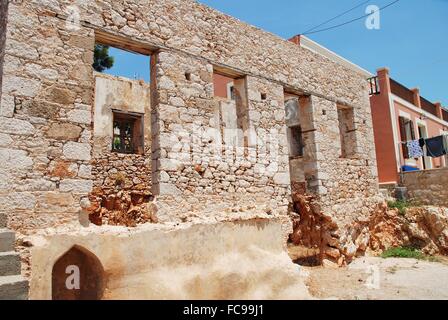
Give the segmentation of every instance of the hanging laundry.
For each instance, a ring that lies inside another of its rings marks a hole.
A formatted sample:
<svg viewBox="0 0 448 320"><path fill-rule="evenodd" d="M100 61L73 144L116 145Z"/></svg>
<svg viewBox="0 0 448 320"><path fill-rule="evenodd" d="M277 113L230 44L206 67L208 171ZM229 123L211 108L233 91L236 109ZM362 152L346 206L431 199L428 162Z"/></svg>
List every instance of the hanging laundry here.
<svg viewBox="0 0 448 320"><path fill-rule="evenodd" d="M427 153L427 156L434 157L432 158L437 158L447 154L447 153L444 147L444 138L443 136L439 136L434 138L426 139L425 141Z"/></svg>
<svg viewBox="0 0 448 320"><path fill-rule="evenodd" d="M445 152L445 154L448 154L448 134L444 134L443 137L443 144Z"/></svg>
<svg viewBox="0 0 448 320"><path fill-rule="evenodd" d="M425 139L424 138L420 138L419 140L419 144L422 149L425 145Z"/></svg>
<svg viewBox="0 0 448 320"><path fill-rule="evenodd" d="M419 140L412 140L414 141L409 141L407 142L408 156L409 159L415 158L419 158L424 156L423 150L420 144Z"/></svg>

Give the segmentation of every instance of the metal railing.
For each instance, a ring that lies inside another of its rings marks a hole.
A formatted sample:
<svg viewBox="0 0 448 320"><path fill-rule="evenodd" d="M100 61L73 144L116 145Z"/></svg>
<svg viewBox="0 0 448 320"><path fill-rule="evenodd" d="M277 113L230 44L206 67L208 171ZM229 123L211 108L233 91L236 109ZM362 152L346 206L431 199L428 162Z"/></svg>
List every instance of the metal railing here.
<svg viewBox="0 0 448 320"><path fill-rule="evenodd" d="M392 93L401 98L412 104L414 104L414 93L403 85L392 79L390 79L391 91Z"/></svg>
<svg viewBox="0 0 448 320"><path fill-rule="evenodd" d="M420 97L421 105L422 109L435 116L438 116L437 112L437 108L434 104L422 97Z"/></svg>

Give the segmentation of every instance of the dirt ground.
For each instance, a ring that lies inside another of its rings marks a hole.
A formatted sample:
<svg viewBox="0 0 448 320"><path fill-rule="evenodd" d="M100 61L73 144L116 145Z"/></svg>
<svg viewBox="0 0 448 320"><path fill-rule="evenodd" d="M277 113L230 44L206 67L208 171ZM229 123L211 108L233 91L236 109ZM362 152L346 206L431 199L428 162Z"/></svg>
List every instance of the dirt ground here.
<svg viewBox="0 0 448 320"><path fill-rule="evenodd" d="M440 262L431 262L412 259L404 259L394 258L386 259L374 257L357 258L349 267L337 269L318 267L301 267L304 272L308 273L307 284L312 295L318 299L370 300L444 300L448 299L448 258L439 258Z"/></svg>

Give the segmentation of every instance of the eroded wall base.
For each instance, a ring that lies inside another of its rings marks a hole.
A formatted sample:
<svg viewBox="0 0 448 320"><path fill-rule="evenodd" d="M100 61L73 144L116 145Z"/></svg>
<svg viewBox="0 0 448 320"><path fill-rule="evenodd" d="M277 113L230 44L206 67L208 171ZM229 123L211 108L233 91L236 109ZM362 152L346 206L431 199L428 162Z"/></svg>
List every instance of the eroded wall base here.
<svg viewBox="0 0 448 320"><path fill-rule="evenodd" d="M31 299L51 299L52 266L62 255L76 245L89 251L97 257L104 268L105 280L105 287L103 299L303 299L310 298L298 266L292 263L285 250L282 235L282 223L274 219L255 219L255 220L184 226L175 228L145 225L131 231L118 227L91 227L73 232L61 231L61 233L34 238L33 242L35 246L32 251Z"/></svg>
<svg viewBox="0 0 448 320"><path fill-rule="evenodd" d="M381 210L380 204L372 205L368 209L368 214L363 214L359 213L357 217L353 219L351 223L340 223L337 217L328 214L319 206L315 196L300 193L296 191L293 195L294 211L298 214L293 220L293 232L290 236L290 240L294 245L298 245L317 250L320 263L327 266L341 266L349 264L356 257L364 255L368 248L370 239L369 222L374 214Z"/></svg>

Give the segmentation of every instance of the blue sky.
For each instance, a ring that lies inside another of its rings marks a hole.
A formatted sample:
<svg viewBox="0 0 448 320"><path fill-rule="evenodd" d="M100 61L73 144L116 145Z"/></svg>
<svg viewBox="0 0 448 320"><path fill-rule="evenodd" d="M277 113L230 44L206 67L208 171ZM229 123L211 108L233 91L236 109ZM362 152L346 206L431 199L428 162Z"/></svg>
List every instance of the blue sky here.
<svg viewBox="0 0 448 320"><path fill-rule="evenodd" d="M113 48L109 48L109 55L114 56L114 66L110 69L104 72L104 73L126 77L132 79L142 79L149 83L150 69L150 58L144 55L136 54Z"/></svg>
<svg viewBox="0 0 448 320"><path fill-rule="evenodd" d="M448 106L448 0L402 0L381 12L381 30L368 30L363 19L342 27L320 33L308 35L310 38L349 60L372 72L385 65L391 69L391 77L409 87L419 87L423 96L431 101L441 101L444 106ZM198 1L283 38L289 38L315 26L365 1L362 0L231 0L200 0ZM123 74L127 68L127 76L133 78L135 73L146 76L149 69L149 59L142 57L132 62L131 66L125 64L122 70L109 70L114 74ZM373 0L368 3L324 26L329 27L364 15L367 4L372 4L381 7L388 4L394 0ZM119 56L117 56L117 65L121 65Z"/></svg>

